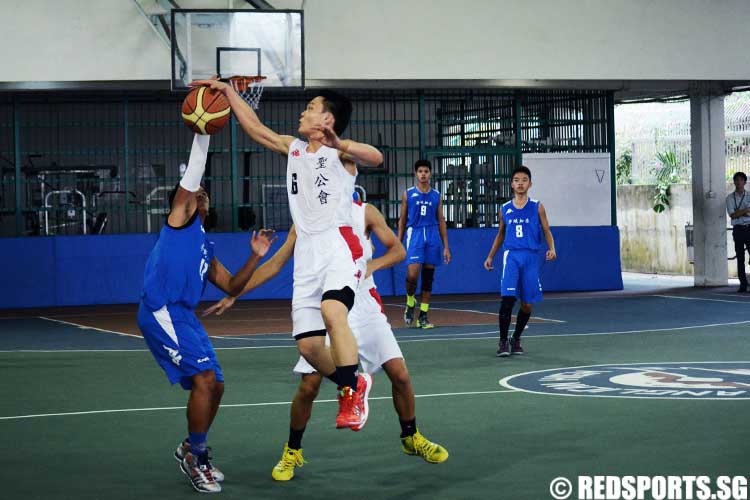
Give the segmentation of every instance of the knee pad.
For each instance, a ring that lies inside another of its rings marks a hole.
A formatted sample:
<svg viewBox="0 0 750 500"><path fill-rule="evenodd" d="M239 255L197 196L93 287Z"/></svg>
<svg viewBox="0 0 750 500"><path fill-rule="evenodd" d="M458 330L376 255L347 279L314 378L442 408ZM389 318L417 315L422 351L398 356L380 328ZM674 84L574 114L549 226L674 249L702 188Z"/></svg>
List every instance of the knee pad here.
<svg viewBox="0 0 750 500"><path fill-rule="evenodd" d="M346 306L350 312L354 304L355 294L353 290L349 287L345 287L340 290L330 290L325 292L322 297L322 301L329 300L335 300L340 302Z"/></svg>
<svg viewBox="0 0 750 500"><path fill-rule="evenodd" d="M423 267L422 272L422 291L426 291L431 292L434 278L435 270L434 268Z"/></svg>

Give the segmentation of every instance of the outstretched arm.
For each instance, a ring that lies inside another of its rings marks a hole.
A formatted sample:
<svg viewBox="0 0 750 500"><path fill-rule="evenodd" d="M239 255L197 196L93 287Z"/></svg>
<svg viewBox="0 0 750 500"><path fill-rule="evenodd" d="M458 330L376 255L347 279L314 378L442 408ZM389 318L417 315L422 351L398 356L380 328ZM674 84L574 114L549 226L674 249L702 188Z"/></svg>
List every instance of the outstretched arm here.
<svg viewBox="0 0 750 500"><path fill-rule="evenodd" d="M367 204L365 208L365 218L366 224L372 234L373 232L381 242L387 249L385 254L368 262L366 277L372 275L376 270L388 268L404 260L406 255L406 251L402 244L396 237L391 229L387 225L382 213L373 205Z"/></svg>
<svg viewBox="0 0 750 500"><path fill-rule="evenodd" d="M200 183L204 173L208 150L210 136L206 135L195 134L193 141L187 169L179 183L178 189L171 206L169 215L167 220L169 225L173 227L181 227L189 220L197 208L196 194L200 187Z"/></svg>
<svg viewBox="0 0 750 500"><path fill-rule="evenodd" d="M266 254L275 240L274 231L265 229L261 229L257 234L254 231L251 240L251 255L241 269L233 277L216 257L213 259L208 273L208 279L215 285L223 291L231 295L235 295L240 293L251 277L258 263Z"/></svg>
<svg viewBox="0 0 750 500"><path fill-rule="evenodd" d="M437 214L439 231L443 244L444 248L443 255L444 263L446 264L450 263L451 259L451 253L449 247L447 232L447 227L442 208L442 198L439 202L437 209Z"/></svg>
<svg viewBox="0 0 750 500"><path fill-rule="evenodd" d="M226 96L233 113L240 124L249 137L259 144L271 150L279 153L283 155L287 155L294 137L286 135L281 135L266 126L262 123L253 109L237 93L229 84L216 80L199 80L191 83L190 86L208 86L223 93Z"/></svg>
<svg viewBox="0 0 750 500"><path fill-rule="evenodd" d="M549 225L545 209L540 201L538 210L541 224L548 247L546 254L546 260L556 260L556 253L554 241Z"/></svg>
<svg viewBox="0 0 750 500"><path fill-rule="evenodd" d="M201 315L205 317L213 313L220 315L235 304L236 298L257 288L276 276L293 255L296 239L296 232L294 226L292 226L286 240L279 250L268 260L264 264L257 268L250 279L245 285L242 290L234 294L227 292L229 295L207 309Z"/></svg>
<svg viewBox="0 0 750 500"><path fill-rule="evenodd" d="M494 269L493 264L493 260L497 252L501 247L504 241L505 233L506 225L505 227L502 211L501 209L499 212L499 223L498 232L493 242L492 246L484 263L484 266L486 270L490 271Z"/></svg>

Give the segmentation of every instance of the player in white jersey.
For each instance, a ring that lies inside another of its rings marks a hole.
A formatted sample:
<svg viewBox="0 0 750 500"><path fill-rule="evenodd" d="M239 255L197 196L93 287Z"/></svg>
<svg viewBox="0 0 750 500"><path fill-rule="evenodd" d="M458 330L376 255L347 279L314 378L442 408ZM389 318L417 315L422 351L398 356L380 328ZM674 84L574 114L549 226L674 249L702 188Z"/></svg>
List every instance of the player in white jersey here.
<svg viewBox="0 0 750 500"><path fill-rule="evenodd" d="M448 459L448 452L441 446L428 440L417 430L414 393L404 359L383 310L383 306L372 275L375 270L391 267L405 258L405 249L386 224L382 215L374 206L354 203L352 207L354 229L361 241L368 264L367 275L356 294L354 306L350 314L349 320L358 344L363 370L372 375L382 367L391 381L394 405L400 421L402 449L404 453L421 456L427 462L440 463ZM289 437L280 460L273 469L272 476L275 480L284 481L292 479L296 467L304 464L301 441L323 378L320 373L301 355L293 371L301 376L299 386L292 402ZM280 271L294 252L296 260L295 242L300 243L293 229L282 247L256 271L252 280L245 288L243 294L264 284ZM388 250L384 255L372 260L371 232L375 234ZM220 314L233 305L236 297L227 297L206 311ZM363 427L350 427L356 432Z"/></svg>
<svg viewBox="0 0 750 500"><path fill-rule="evenodd" d="M225 94L235 116L246 133L256 142L287 157L287 185L290 209L299 240L295 262L292 320L294 336L301 354L315 366L323 366L317 358L325 351L325 331L330 335L334 366L326 366L326 371L339 387L339 410L336 421L337 428L359 426L365 419L369 377L357 374L359 360L356 342L347 320L359 282L365 271L361 245L352 230L350 206L357 165L377 166L383 163L383 154L372 146L340 138L350 121L352 106L348 99L332 91L322 91L309 102L300 117L298 131L307 141L279 134L264 125L252 109L228 84L215 80L202 80L192 85L207 85Z"/></svg>

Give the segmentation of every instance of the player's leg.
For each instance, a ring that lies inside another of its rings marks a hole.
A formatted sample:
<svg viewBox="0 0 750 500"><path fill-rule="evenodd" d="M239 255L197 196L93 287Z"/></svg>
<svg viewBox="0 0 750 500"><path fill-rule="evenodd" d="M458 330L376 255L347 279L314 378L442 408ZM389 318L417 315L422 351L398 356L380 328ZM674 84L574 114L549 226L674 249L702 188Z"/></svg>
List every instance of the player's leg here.
<svg viewBox="0 0 750 500"><path fill-rule="evenodd" d="M430 302L435 272L435 265L425 263L422 269L421 278L420 311L417 323L417 327L424 329L430 329L435 327L429 320L428 317L429 306Z"/></svg>
<svg viewBox="0 0 750 500"><path fill-rule="evenodd" d="M512 318L512 313L516 298L516 294L518 290L519 278L519 270L517 258L517 252L511 252L506 250L503 255L503 266L501 282L501 304L499 310L499 331L500 337L497 352L497 357L505 357L510 355L510 347L508 339L509 328Z"/></svg>
<svg viewBox="0 0 750 500"><path fill-rule="evenodd" d="M188 477L194 489L200 492L218 492L222 489L213 475L206 445L208 431L213 417L214 395L216 391L217 374L214 368L218 367L205 349L200 333L196 331L191 320L194 316L193 311L173 306L165 306L153 312L141 304L138 313L138 324L149 348L157 361L166 373L171 383L180 383L183 388L190 391L187 412L190 451L181 459L181 468Z"/></svg>
<svg viewBox="0 0 750 500"><path fill-rule="evenodd" d="M392 383L392 394L394 407L398 415L401 428L401 440L403 452L410 455L417 455L430 463L443 463L449 455L446 449L439 444L431 442L419 432L416 422L416 406L412 383L405 362L403 358L393 358L381 365Z"/></svg>
<svg viewBox="0 0 750 500"><path fill-rule="evenodd" d="M407 326L411 326L414 321L414 315L416 304L416 293L421 266L424 261L424 232L418 229L408 228L406 236L406 243L405 247L407 252L405 260L407 264L407 273L405 285L406 293L406 305L404 315L404 321Z"/></svg>
<svg viewBox="0 0 750 500"><path fill-rule="evenodd" d="M422 230L426 236L423 252L423 265L421 277L420 312L417 326L426 329L435 327L428 319L428 314L436 267L442 264L442 245L439 233L436 228Z"/></svg>
<svg viewBox="0 0 750 500"><path fill-rule="evenodd" d="M521 336L531 316L532 310L532 304L528 303L522 301L516 318L515 329L511 341L511 354L518 355L523 355L524 350L521 344Z"/></svg>
<svg viewBox="0 0 750 500"><path fill-rule="evenodd" d="M296 392L293 398L290 413L290 422L289 437L279 461L272 470L273 479L279 481L287 481L293 478L295 468L303 466L305 462L302 453L302 438L311 415L314 401L318 394L322 381L321 375L315 372L303 374ZM311 369L311 365L307 364Z"/></svg>
<svg viewBox="0 0 750 500"><path fill-rule="evenodd" d="M414 315L416 304L416 293L420 271L422 266L420 263L408 264L405 283L406 295L406 305L404 313L404 322L407 326L411 326L414 321Z"/></svg>
<svg viewBox="0 0 750 500"><path fill-rule="evenodd" d="M520 285L519 296L521 305L517 315L515 329L511 343L511 353L519 355L525 353L521 343L521 336L531 316L533 304L542 301L542 289L540 279L541 262L539 254L535 252L525 252L522 254L523 262L520 268Z"/></svg>

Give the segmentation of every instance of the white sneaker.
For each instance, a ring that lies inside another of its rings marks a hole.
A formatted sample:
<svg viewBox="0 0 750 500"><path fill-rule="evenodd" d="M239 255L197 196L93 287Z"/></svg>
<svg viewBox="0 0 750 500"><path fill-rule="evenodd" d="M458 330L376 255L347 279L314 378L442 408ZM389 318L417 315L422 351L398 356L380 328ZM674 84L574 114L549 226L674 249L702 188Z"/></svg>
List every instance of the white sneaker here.
<svg viewBox="0 0 750 500"><path fill-rule="evenodd" d="M189 479L194 489L201 493L216 493L221 492L221 485L217 482L213 476L207 459L201 464L196 456L188 452L180 463L181 469Z"/></svg>
<svg viewBox="0 0 750 500"><path fill-rule="evenodd" d="M224 482L224 474L217 468L213 466L212 459L212 451L211 447L207 447L208 457L209 459L208 464L215 481L218 482ZM179 444L174 454L175 459L179 462L182 462L183 459L190 450L190 445L189 441L185 440Z"/></svg>

